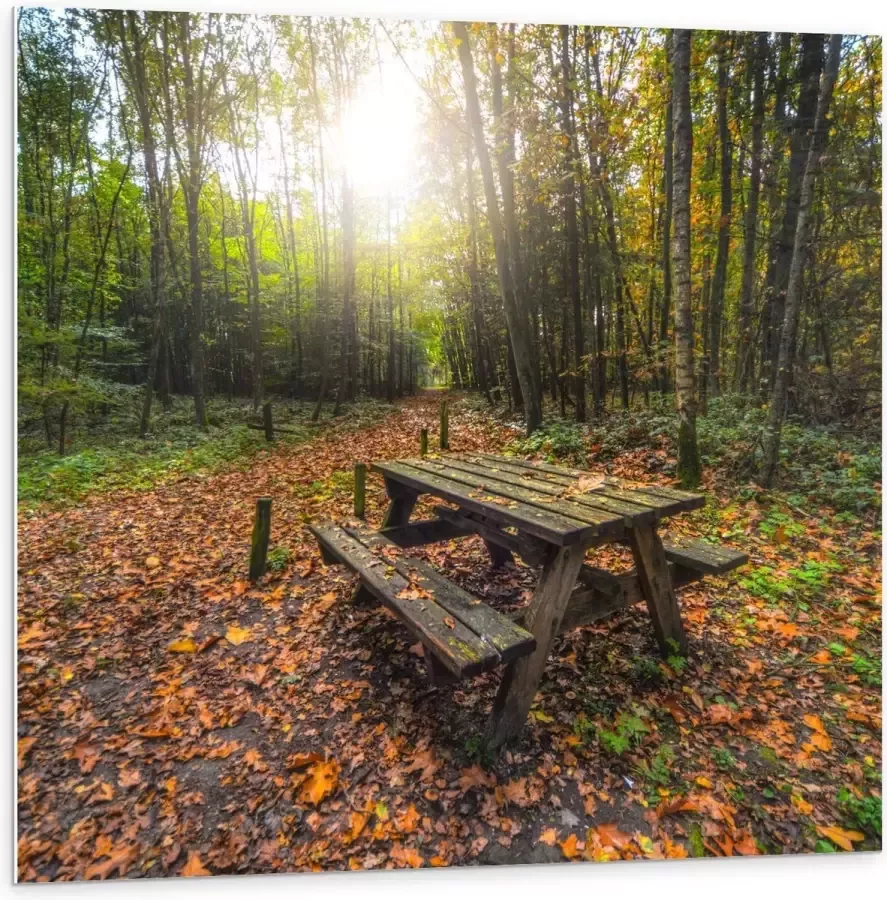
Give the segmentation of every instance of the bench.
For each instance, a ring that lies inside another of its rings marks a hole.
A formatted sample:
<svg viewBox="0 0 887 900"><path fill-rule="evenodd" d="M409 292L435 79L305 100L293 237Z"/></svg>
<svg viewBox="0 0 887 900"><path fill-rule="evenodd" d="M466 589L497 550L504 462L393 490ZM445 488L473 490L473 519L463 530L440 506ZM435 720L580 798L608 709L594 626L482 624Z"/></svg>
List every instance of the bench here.
<svg viewBox="0 0 887 900"><path fill-rule="evenodd" d="M422 643L429 677L434 685L472 676L510 662L533 651L537 643L532 634L444 577L424 561L403 556L398 546L383 535L366 530L330 524L308 526L317 540L325 562L345 565L360 577L359 593L368 592L390 610Z"/></svg>
<svg viewBox="0 0 887 900"><path fill-rule="evenodd" d="M706 575L721 575L747 563L749 559L747 554L719 545L714 545L701 540L687 542L663 542L666 559L676 567L677 584L682 584L699 579Z"/></svg>
<svg viewBox="0 0 887 900"><path fill-rule="evenodd" d="M559 628L560 633L598 621L620 610L644 601L636 570L617 575L585 564L580 570L577 585L572 594ZM677 588L699 581L707 575L722 575L748 562L748 555L720 545L715 545L700 540L677 543L662 542L672 583Z"/></svg>

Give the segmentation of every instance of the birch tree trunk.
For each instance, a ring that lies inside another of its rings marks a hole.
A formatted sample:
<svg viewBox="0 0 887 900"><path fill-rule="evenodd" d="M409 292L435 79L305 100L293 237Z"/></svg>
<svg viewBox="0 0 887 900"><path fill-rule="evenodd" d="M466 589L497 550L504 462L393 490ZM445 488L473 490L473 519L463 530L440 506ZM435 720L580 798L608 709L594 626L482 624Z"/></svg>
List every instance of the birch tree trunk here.
<svg viewBox="0 0 887 900"><path fill-rule="evenodd" d="M673 95L675 156L673 169L674 219L673 254L676 359L675 368L675 393L679 427L678 452L678 474L682 485L687 488L697 487L702 473L697 442L695 418L693 328L691 304L691 255L690 192L692 161L692 123L690 101L690 66L692 31L677 29L674 33L672 83Z"/></svg>

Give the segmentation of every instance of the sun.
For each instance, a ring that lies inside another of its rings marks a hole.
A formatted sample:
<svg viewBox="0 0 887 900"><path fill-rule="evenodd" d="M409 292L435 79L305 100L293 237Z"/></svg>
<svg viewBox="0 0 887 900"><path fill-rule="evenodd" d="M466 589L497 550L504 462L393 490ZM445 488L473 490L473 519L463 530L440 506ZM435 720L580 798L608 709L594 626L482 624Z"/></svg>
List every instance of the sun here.
<svg viewBox="0 0 887 900"><path fill-rule="evenodd" d="M357 96L342 118L338 149L341 163L346 169L357 194L366 197L379 197L400 190L409 178L414 159L416 143L415 128L415 109L403 93L398 94L394 85L390 83L383 85L367 85Z"/></svg>

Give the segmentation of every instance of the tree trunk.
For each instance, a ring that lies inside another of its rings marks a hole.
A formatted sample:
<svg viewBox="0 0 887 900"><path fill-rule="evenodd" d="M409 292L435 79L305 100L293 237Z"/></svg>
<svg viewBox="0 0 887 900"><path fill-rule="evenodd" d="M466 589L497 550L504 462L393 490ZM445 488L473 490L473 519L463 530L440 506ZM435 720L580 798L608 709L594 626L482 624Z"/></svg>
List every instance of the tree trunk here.
<svg viewBox="0 0 887 900"><path fill-rule="evenodd" d="M792 375L794 348L800 314L803 272L810 229L810 214L817 173L828 131L828 113L839 68L842 34L833 34L829 37L827 61L819 90L814 127L803 175L785 306L785 318L781 336L776 374L767 430L765 434L761 482L765 486L772 486L778 467L781 433L786 411L788 388Z"/></svg>
<svg viewBox="0 0 887 900"><path fill-rule="evenodd" d="M767 52L767 33L761 32L755 38L750 50L750 64L752 68L753 94L752 115L751 162L750 185L744 227L743 269L739 318L739 336L734 384L734 389L744 393L748 387L751 364L753 300L755 275L756 241L763 144L763 124L765 112L764 83L764 68Z"/></svg>
<svg viewBox="0 0 887 900"><path fill-rule="evenodd" d="M678 29L674 34L672 83L675 137L674 182L674 235L673 239L675 315L676 370L675 387L676 404L679 423L678 452L678 474L684 487L691 488L698 485L701 473L695 423L696 409L694 390L693 330L691 299L691 238L690 197L692 158L692 120L690 100L690 70L692 31Z"/></svg>
<svg viewBox="0 0 887 900"><path fill-rule="evenodd" d="M720 393L721 337L729 251L732 208L732 157L727 105L729 86L728 54L729 42L728 33L721 32L718 39L718 94L717 107L720 154L720 213L718 229L718 240L714 273L711 290L709 320L710 327L708 389L710 396L717 397Z"/></svg>
<svg viewBox="0 0 887 900"><path fill-rule="evenodd" d="M468 122L472 131L483 180L488 216L492 233L500 288L518 380L523 398L527 433L535 431L543 422L539 394L535 380L527 317L524 309L519 306L515 293L512 262L509 258L508 248L500 217L492 166L484 135L475 75L468 34L464 23L453 23L453 30L459 42L458 49L465 87Z"/></svg>

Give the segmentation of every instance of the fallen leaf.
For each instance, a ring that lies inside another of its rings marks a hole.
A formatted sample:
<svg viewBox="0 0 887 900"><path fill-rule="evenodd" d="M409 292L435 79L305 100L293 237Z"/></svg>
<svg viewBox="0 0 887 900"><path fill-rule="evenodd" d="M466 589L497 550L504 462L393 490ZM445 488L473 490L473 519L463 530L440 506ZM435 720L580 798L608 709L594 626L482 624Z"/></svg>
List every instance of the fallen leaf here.
<svg viewBox="0 0 887 900"><path fill-rule="evenodd" d="M190 638L185 638L171 642L168 646L168 651L176 653L193 653L197 652L198 648L197 644Z"/></svg>
<svg viewBox="0 0 887 900"><path fill-rule="evenodd" d="M308 777L301 787L300 796L301 802L316 806L336 789L338 783L339 765L334 759L327 762L313 764L309 770Z"/></svg>
<svg viewBox="0 0 887 900"><path fill-rule="evenodd" d="M538 842L550 846L554 846L557 841L557 831L553 828L547 828L539 835Z"/></svg>
<svg viewBox="0 0 887 900"><path fill-rule="evenodd" d="M248 641L251 640L250 630L233 625L228 627L225 636L230 643L236 646Z"/></svg>
<svg viewBox="0 0 887 900"><path fill-rule="evenodd" d="M188 859L181 872L182 877L199 877L211 875L211 872L204 867L197 852L191 851L189 855Z"/></svg>
<svg viewBox="0 0 887 900"><path fill-rule="evenodd" d="M831 826L825 827L817 825L816 830L822 836L830 840L846 851L853 852L853 842L858 842L864 840L865 835L857 831L843 829L837 826Z"/></svg>
<svg viewBox="0 0 887 900"><path fill-rule="evenodd" d="M574 859L577 855L579 851L577 846L578 842L578 838L575 834L571 834L562 841L558 843L561 848L564 857L570 860Z"/></svg>

